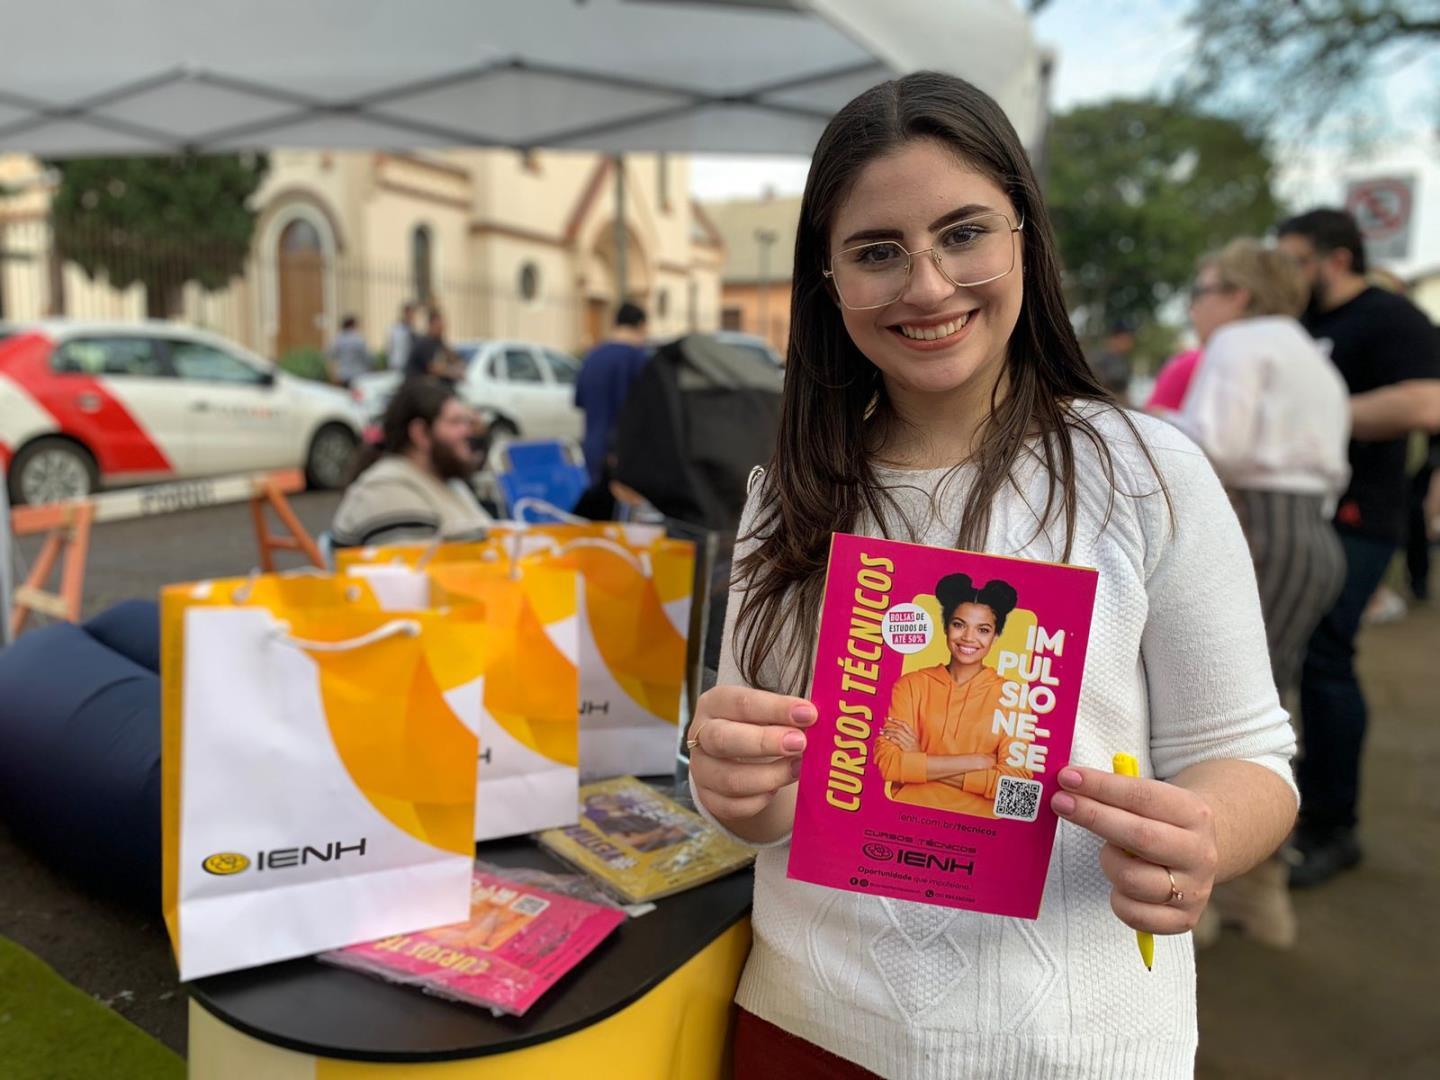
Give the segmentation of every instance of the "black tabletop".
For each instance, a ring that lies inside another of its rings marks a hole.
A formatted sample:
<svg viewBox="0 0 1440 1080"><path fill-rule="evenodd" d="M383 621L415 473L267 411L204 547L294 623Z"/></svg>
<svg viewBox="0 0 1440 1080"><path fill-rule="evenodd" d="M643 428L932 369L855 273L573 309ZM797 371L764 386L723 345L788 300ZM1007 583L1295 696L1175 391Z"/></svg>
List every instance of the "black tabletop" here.
<svg viewBox="0 0 1440 1080"><path fill-rule="evenodd" d="M522 1017L496 1016L481 1008L442 1000L423 992L306 958L197 980L186 987L194 999L229 1026L271 1044L318 1056L377 1062L421 1062L471 1058L512 1051L567 1035L601 1020L632 1003L705 948L749 912L753 875L747 870L658 902L656 911L626 922ZM561 873L569 870L527 838L481 844L478 857L502 867L532 867Z"/></svg>

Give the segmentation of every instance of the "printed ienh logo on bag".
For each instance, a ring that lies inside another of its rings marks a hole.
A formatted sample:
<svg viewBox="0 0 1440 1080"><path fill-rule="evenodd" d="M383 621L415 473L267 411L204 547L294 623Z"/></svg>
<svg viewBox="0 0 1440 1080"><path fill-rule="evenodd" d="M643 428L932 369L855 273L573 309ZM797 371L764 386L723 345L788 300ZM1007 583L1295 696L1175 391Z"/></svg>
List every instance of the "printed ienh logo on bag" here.
<svg viewBox="0 0 1440 1080"><path fill-rule="evenodd" d="M212 854L203 861L202 866L205 871L213 875L224 876L236 874L244 871L251 865L251 861L246 855L232 852Z"/></svg>
<svg viewBox="0 0 1440 1080"><path fill-rule="evenodd" d="M333 841L320 848L309 845L257 852L253 864L258 872L303 866L313 862L325 862L338 861L347 856L362 858L366 855L367 838L363 837L349 845L343 841ZM220 852L207 857L202 861L202 868L208 873L219 876L228 876L240 873L251 867L253 861L246 855L234 852Z"/></svg>

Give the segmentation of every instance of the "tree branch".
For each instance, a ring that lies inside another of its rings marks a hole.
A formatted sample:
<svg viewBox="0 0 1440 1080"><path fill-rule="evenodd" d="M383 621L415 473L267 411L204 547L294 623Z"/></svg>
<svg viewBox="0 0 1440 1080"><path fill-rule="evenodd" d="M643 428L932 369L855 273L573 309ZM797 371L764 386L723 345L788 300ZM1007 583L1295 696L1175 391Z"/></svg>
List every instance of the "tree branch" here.
<svg viewBox="0 0 1440 1080"><path fill-rule="evenodd" d="M1440 43L1440 21L1432 15L1433 7L1408 0L1196 0L1185 17L1198 42L1187 85L1188 93L1197 99L1239 107L1271 124L1298 119L1310 128L1362 93L1377 71L1378 59L1392 46L1411 44L1427 50Z"/></svg>

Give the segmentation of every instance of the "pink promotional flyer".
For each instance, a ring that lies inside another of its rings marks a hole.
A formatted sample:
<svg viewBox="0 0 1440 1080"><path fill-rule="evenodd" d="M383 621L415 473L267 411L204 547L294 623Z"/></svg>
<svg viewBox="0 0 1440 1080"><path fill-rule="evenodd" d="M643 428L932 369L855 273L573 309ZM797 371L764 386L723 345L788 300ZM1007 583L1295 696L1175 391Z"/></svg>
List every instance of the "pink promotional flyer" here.
<svg viewBox="0 0 1440 1080"><path fill-rule="evenodd" d="M556 982L591 952L627 917L624 912L518 883L477 870L472 878L471 921L341 949L322 956L328 962L373 974L393 982L420 987L433 994L521 1016Z"/></svg>
<svg viewBox="0 0 1440 1080"><path fill-rule="evenodd" d="M1038 915L1057 824L1049 803L1071 751L1097 581L1095 570L838 534L832 540L811 698L819 714L803 758L788 873L792 879L898 899L1031 919Z"/></svg>

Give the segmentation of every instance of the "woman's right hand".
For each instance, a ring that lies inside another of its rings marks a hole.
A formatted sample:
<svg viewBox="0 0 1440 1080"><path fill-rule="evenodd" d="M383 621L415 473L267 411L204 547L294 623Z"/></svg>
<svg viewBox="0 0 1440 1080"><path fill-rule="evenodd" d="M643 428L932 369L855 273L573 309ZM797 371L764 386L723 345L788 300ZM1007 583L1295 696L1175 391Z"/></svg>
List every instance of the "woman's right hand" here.
<svg viewBox="0 0 1440 1080"><path fill-rule="evenodd" d="M797 781L807 738L804 730L817 720L816 708L805 699L737 686L717 686L701 696L690 732L690 770L693 793L713 815L725 823L742 822L760 815L770 806L778 792Z"/></svg>

